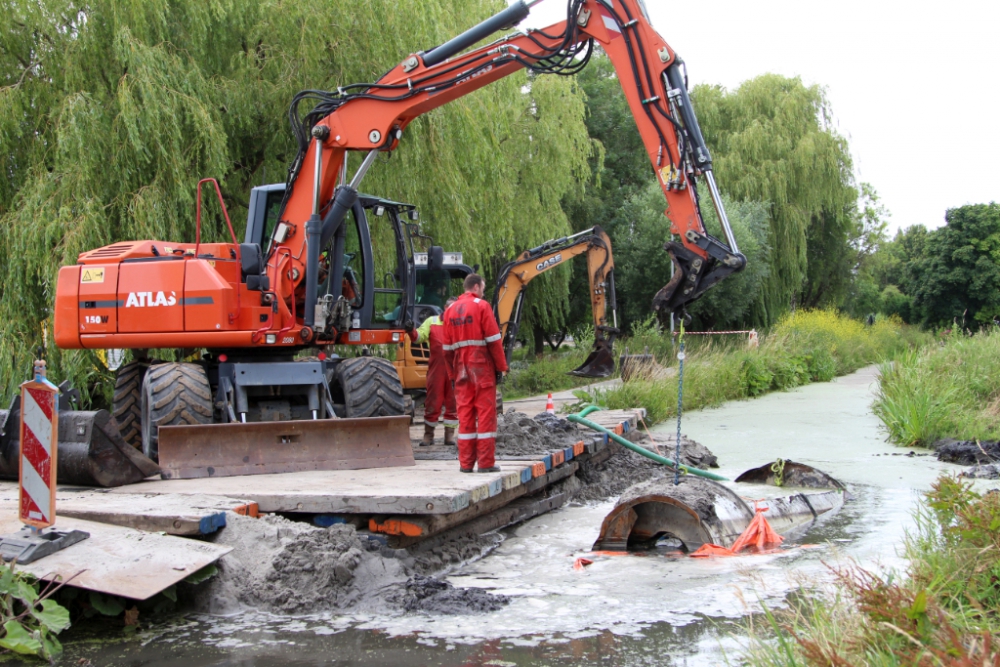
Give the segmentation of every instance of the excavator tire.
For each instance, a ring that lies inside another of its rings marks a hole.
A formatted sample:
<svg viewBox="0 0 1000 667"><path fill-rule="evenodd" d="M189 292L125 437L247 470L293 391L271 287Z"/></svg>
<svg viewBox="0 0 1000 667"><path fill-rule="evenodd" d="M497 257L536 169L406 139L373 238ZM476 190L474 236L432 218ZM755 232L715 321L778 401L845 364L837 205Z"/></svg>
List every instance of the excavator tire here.
<svg viewBox="0 0 1000 667"><path fill-rule="evenodd" d="M123 438L126 442L138 450L142 449L142 435L141 426L142 416L141 401L143 380L147 370L151 365L162 363L158 360L131 361L117 369L112 408L114 417Z"/></svg>
<svg viewBox="0 0 1000 667"><path fill-rule="evenodd" d="M164 425L194 425L211 424L213 420L213 403L211 390L205 370L197 364L183 363L164 363L148 368L142 383L141 409L142 415L142 451L149 459L158 460L158 427Z"/></svg>
<svg viewBox="0 0 1000 667"><path fill-rule="evenodd" d="M138 361L133 361L119 368L116 374L115 386L113 400L113 414L121 435L126 442L137 449L141 449L142 443L141 421L142 417L141 402L143 380L149 363Z"/></svg>
<svg viewBox="0 0 1000 667"><path fill-rule="evenodd" d="M402 386L395 366L387 360L376 357L358 357L344 360L337 365L335 373L336 387L335 392L342 395L345 412L344 416L350 418L362 418L380 416L393 416L406 414L406 406ZM341 403L340 396L335 396L335 403Z"/></svg>

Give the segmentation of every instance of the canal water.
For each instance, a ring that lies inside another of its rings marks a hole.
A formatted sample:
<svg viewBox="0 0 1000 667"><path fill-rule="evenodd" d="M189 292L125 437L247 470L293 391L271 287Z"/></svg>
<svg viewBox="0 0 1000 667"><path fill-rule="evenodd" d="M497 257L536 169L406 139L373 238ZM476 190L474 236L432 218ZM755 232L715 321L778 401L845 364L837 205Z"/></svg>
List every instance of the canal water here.
<svg viewBox="0 0 1000 667"><path fill-rule="evenodd" d="M913 527L913 511L920 496L942 472L959 468L888 444L870 408L877 379L874 367L839 379L684 415L683 432L715 452L727 478L780 457L812 465L846 482L853 497L840 512L792 539L780 553L716 559L689 559L657 554L593 557L594 564L576 571L574 559L588 552L613 501L571 505L501 533L502 542L487 557L455 568L448 577L456 586L479 587L510 596L513 601L500 611L483 615L437 616L424 614L279 616L250 612L228 617L175 616L122 641L68 640L61 665L170 666L291 667L321 665L413 666L600 665L618 666L738 664L747 614L761 611L761 605L779 606L800 585L832 585L829 566L852 561L868 566L903 568L899 549L906 532ZM672 433L676 424L663 424L652 435Z"/></svg>

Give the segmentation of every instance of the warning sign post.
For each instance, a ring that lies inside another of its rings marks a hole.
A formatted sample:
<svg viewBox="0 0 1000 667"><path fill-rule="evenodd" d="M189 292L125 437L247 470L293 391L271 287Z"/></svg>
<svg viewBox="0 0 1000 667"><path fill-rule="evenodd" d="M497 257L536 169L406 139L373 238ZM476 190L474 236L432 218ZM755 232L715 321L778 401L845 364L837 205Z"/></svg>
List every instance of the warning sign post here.
<svg viewBox="0 0 1000 667"><path fill-rule="evenodd" d="M45 361L35 361L35 380L22 383L21 388L19 475L19 519L26 527L18 533L0 537L0 555L6 562L15 558L21 563L29 563L89 537L88 533L76 530L65 532L53 529L56 517L56 498L58 443L58 388L46 379Z"/></svg>

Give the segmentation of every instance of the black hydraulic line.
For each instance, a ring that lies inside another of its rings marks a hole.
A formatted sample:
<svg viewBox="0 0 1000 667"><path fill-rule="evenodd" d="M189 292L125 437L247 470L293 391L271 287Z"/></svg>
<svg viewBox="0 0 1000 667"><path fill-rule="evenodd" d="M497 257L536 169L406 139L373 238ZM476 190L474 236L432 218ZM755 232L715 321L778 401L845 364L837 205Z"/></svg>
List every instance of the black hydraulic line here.
<svg viewBox="0 0 1000 667"><path fill-rule="evenodd" d="M320 250L320 237L322 225L322 221L318 213L313 213L306 224L307 250L306 279L305 309L303 315L305 326L313 330L315 322L315 305L317 301L318 281L318 269Z"/></svg>
<svg viewBox="0 0 1000 667"><path fill-rule="evenodd" d="M671 87L679 92L679 99L677 105L687 133L692 145L690 153L695 161L695 167L702 171L710 170L712 166L712 160L693 109L685 83L678 56L666 71L667 78Z"/></svg>
<svg viewBox="0 0 1000 667"><path fill-rule="evenodd" d="M427 53L422 56L425 67L431 67L462 51L497 31L515 26L530 14L529 7L522 0L518 0L506 9Z"/></svg>
<svg viewBox="0 0 1000 667"><path fill-rule="evenodd" d="M317 299L318 279L319 274L318 267L320 251L341 226L347 214L357 201L358 191L347 184L337 188L334 200L324 219L320 220L318 215L313 215L306 224L306 231L308 241L306 275L306 291L303 317L304 325L312 329L315 323L315 308Z"/></svg>

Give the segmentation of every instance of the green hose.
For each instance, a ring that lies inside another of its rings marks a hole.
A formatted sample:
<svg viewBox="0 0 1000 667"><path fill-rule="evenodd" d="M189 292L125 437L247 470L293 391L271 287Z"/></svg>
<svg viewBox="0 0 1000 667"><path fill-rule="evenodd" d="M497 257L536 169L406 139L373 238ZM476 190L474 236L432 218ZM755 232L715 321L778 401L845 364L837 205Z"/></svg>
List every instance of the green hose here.
<svg viewBox="0 0 1000 667"><path fill-rule="evenodd" d="M585 418L590 413L601 408L594 406L589 406L577 414L571 414L566 417L569 421L583 425L592 429L606 434L617 443L630 450L657 462L672 468L676 466L674 461L654 453L640 446ZM681 465L680 469L687 473L718 481L729 481L726 477L706 471Z"/></svg>
<svg viewBox="0 0 1000 667"><path fill-rule="evenodd" d="M602 409L600 406L594 405L588 405L580 412L575 414L582 419L594 411L598 411Z"/></svg>

